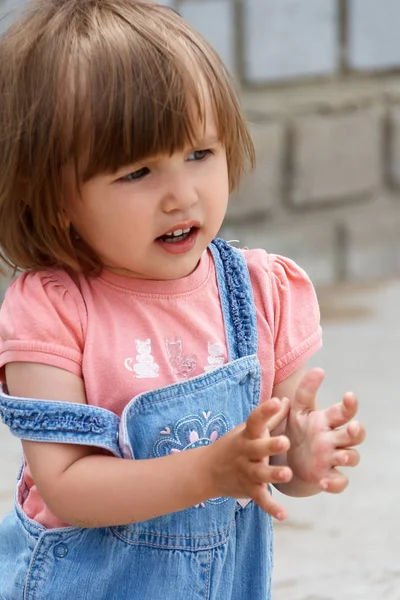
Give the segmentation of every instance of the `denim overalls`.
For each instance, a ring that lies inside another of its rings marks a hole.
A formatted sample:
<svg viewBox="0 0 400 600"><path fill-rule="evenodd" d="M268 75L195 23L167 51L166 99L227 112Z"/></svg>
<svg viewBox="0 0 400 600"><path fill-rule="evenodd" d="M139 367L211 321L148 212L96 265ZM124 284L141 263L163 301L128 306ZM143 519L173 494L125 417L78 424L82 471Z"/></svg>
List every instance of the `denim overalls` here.
<svg viewBox="0 0 400 600"><path fill-rule="evenodd" d="M269 600L272 565L272 519L252 502L227 498L215 498L189 509L143 522L108 528L84 529L74 527L48 530L28 518L20 508L17 488L15 510L8 515L0 526L0 600L55 600L67 598L101 600ZM102 408L71 403L22 399L0 394L0 414L14 435L23 439L89 445L104 448L118 457L129 459L155 458L210 444L231 429L244 421L259 401L261 380L257 351L256 314L248 270L241 252L221 240L213 240L211 250L214 258L225 325L230 362L215 370L186 381L141 394L127 405L121 418Z"/></svg>

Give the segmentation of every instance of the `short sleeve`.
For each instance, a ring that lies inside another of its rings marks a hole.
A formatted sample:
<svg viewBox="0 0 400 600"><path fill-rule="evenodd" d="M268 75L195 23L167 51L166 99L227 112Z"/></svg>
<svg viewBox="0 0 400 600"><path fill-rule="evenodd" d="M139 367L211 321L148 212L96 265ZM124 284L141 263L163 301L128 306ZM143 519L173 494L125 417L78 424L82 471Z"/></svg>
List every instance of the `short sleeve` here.
<svg viewBox="0 0 400 600"><path fill-rule="evenodd" d="M286 379L306 363L306 361L322 346L322 334L320 324L320 311L314 287L306 273L293 260L257 249L243 251L249 269L256 305L259 336L259 357L267 366L262 365L265 377L271 378L273 387Z"/></svg>
<svg viewBox="0 0 400 600"><path fill-rule="evenodd" d="M322 345L322 333L320 325L320 312L315 290L307 274L292 260L276 255L268 255L270 282L270 290L273 309L273 333L275 356L275 385L283 381L304 364Z"/></svg>
<svg viewBox="0 0 400 600"><path fill-rule="evenodd" d="M8 287L0 313L0 378L4 383L4 365L13 362L33 362L58 367L81 376L85 326L85 306L78 288L65 272L59 271L28 272L22 275Z"/></svg>

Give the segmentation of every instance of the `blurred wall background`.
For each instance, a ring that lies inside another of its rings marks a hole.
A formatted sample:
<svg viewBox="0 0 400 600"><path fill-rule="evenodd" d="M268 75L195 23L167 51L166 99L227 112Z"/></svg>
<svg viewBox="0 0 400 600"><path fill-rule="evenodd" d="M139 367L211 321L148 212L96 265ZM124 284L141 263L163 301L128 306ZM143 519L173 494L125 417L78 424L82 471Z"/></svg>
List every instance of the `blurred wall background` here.
<svg viewBox="0 0 400 600"><path fill-rule="evenodd" d="M245 181L239 193L233 197L224 234L251 246L259 245L271 251L289 255L305 267L318 287L345 281L367 281L386 278L400 273L400 80L398 74L400 63L400 38L397 27L400 20L400 2L396 0L187 0L169 0L168 4L181 12L216 48L237 80L258 150L258 167L256 173Z"/></svg>
<svg viewBox="0 0 400 600"><path fill-rule="evenodd" d="M289 255L306 269L317 286L329 286L338 282L354 282L384 279L400 273L400 76L399 0L160 0L177 10L212 43L236 79L251 126L258 153L257 171L245 180L239 192L233 195L223 235L247 245L264 247L273 252ZM22 4L22 0L0 0L0 10L3 14ZM0 25L0 31L12 17L8 16Z"/></svg>

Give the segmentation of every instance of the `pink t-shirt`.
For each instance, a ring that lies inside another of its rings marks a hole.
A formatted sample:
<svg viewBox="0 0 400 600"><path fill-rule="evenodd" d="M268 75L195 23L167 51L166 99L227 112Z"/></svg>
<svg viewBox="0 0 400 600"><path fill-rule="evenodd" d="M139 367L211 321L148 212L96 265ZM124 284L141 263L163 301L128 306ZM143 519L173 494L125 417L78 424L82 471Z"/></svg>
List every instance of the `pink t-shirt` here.
<svg viewBox="0 0 400 600"><path fill-rule="evenodd" d="M55 366L71 372L84 379L88 404L104 407L119 415L130 400L138 394L204 373L227 362L227 347L214 265L211 254L205 251L195 272L184 279L170 281L152 281L127 278L105 270L100 277L69 276L62 268L22 274L9 288L0 313L0 357L1 379L4 383L4 364L17 361L33 362ZM313 286L305 273L291 260L259 250L243 250L249 269L256 303L259 343L258 353L262 371L262 399L270 399L273 387L295 372L322 345L318 306ZM62 523L45 507L26 465L21 500L26 514L47 527L59 527Z"/></svg>

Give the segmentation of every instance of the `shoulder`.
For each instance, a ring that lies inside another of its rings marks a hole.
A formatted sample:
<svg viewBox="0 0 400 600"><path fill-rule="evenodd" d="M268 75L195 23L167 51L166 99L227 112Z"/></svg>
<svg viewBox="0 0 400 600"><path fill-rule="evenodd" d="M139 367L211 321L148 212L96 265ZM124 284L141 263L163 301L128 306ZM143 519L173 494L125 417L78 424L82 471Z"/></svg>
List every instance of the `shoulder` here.
<svg viewBox="0 0 400 600"><path fill-rule="evenodd" d="M273 254L269 254L262 250L243 250L250 274L257 311L260 318L266 321L271 332L274 346L275 364L275 378L274 385L282 381L303 365L310 356L320 348L322 337L320 322L320 312L316 293L313 284L304 270L291 259Z"/></svg>
<svg viewBox="0 0 400 600"><path fill-rule="evenodd" d="M306 272L297 263L291 259L280 255L267 253L265 250L259 249L250 250L244 249L242 251L247 264L253 285L263 286L267 285L279 292L293 287L297 288L302 287L310 290L310 293L314 294L314 288L310 279Z"/></svg>
<svg viewBox="0 0 400 600"><path fill-rule="evenodd" d="M86 314L85 305L78 286L73 277L61 269L50 269L48 270L24 272L8 287L0 313L0 338L3 344L8 340L14 340L49 343L59 342L63 344L72 344L82 347L85 334L86 322Z"/></svg>
<svg viewBox="0 0 400 600"><path fill-rule="evenodd" d="M64 270L60 269L48 269L37 271L26 271L21 274L11 283L6 292L5 296L5 300L18 297L31 300L40 299L45 295L51 295L56 299L66 294L79 297L78 287L73 278Z"/></svg>
<svg viewBox="0 0 400 600"><path fill-rule="evenodd" d="M6 292L3 305L2 310L9 308L14 311L19 308L27 308L38 311L52 307L55 309L65 309L67 305L80 312L84 309L84 303L76 280L63 269L49 269L40 271L28 271L21 274L11 283Z"/></svg>

